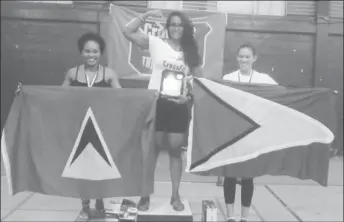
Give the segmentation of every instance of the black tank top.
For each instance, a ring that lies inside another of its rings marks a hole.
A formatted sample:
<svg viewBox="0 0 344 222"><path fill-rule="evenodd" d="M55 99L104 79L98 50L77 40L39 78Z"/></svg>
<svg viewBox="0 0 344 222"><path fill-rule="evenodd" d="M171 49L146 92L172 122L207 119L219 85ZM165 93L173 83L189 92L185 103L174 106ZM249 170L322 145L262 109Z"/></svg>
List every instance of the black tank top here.
<svg viewBox="0 0 344 222"><path fill-rule="evenodd" d="M110 81L112 80L109 80L109 82L106 82L105 79L105 67L103 67L103 79L101 81L97 82L94 83L92 87L111 87ZM81 82L77 80L78 73L79 67L78 65L76 72L75 79L74 79L70 82L70 86L75 86L88 87L87 83L85 82Z"/></svg>

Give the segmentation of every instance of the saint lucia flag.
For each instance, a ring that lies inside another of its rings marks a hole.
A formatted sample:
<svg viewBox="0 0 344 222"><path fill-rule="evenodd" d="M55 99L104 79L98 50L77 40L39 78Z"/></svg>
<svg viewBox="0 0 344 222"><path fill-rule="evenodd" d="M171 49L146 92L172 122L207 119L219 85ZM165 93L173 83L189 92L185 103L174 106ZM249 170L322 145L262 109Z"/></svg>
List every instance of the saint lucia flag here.
<svg viewBox="0 0 344 222"><path fill-rule="evenodd" d="M47 86L23 86L14 100L1 139L1 151L11 194L15 194L22 191L29 191L52 195L91 199L107 197L148 195L152 193L154 188L154 169L156 160L154 150L154 128L157 93L149 90L135 89L111 89L99 88Z"/></svg>
<svg viewBox="0 0 344 222"><path fill-rule="evenodd" d="M234 84L226 82L216 82L205 79L194 79L194 103L189 133L189 148L187 152L187 172L202 175L211 175L235 177L255 177L265 175L286 175L302 179L311 179L325 186L327 182L329 163L329 147L334 138L333 134L328 128L335 129L336 122L334 108L335 99L332 91L327 89L290 89L278 86L265 86Z"/></svg>

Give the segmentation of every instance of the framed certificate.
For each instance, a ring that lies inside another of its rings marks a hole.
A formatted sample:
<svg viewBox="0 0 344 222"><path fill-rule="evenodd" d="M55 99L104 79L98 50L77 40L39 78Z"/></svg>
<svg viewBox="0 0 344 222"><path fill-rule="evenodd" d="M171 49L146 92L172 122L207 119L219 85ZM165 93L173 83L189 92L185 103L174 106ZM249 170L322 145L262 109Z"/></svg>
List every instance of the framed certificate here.
<svg viewBox="0 0 344 222"><path fill-rule="evenodd" d="M168 70L164 70L162 74L160 90L160 94L167 97L177 97L181 96L184 92L185 86L185 74L181 72L172 71Z"/></svg>

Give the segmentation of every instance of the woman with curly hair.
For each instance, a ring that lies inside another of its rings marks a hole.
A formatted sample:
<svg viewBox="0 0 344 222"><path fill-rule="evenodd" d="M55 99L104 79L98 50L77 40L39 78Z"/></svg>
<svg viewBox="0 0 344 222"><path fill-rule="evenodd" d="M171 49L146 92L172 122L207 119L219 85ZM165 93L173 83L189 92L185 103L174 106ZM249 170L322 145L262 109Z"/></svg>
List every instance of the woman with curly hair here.
<svg viewBox="0 0 344 222"><path fill-rule="evenodd" d="M116 73L110 68L100 65L99 62L100 56L104 53L105 47L105 41L99 34L90 32L83 35L78 39L78 48L80 53L84 60L84 64L71 68L67 73L64 81L62 85L65 86L90 87L100 87L117 88L121 88ZM79 215L80 219L87 220L90 218L90 200L82 200L82 210ZM96 212L102 213L104 210L104 204L102 199L97 199L95 204Z"/></svg>

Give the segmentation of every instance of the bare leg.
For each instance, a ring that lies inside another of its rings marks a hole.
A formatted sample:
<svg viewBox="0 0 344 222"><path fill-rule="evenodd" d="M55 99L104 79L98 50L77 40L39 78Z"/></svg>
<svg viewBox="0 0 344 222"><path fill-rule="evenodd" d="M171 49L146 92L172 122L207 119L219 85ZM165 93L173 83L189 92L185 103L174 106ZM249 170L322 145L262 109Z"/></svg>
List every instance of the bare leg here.
<svg viewBox="0 0 344 222"><path fill-rule="evenodd" d="M226 208L227 216L229 219L234 219L235 217L235 211L234 204L226 204Z"/></svg>
<svg viewBox="0 0 344 222"><path fill-rule="evenodd" d="M86 199L82 199L82 209L89 209L90 207L90 200Z"/></svg>
<svg viewBox="0 0 344 222"><path fill-rule="evenodd" d="M79 219L80 218L84 220L86 220L90 218L90 200L82 199L82 209L79 215Z"/></svg>
<svg viewBox="0 0 344 222"><path fill-rule="evenodd" d="M178 133L169 133L168 136L169 148L170 166L170 170L172 185L172 196L171 203L173 207L176 211L180 211L184 210L184 206L180 199L179 193L179 189L182 173L182 152L181 148L183 144L184 140L184 134Z"/></svg>
<svg viewBox="0 0 344 222"><path fill-rule="evenodd" d="M176 150L169 151L170 163L170 172L172 184L172 198L179 198L179 188L181 179L182 171L182 162L181 151L176 149Z"/></svg>
<svg viewBox="0 0 344 222"><path fill-rule="evenodd" d="M147 211L149 209L150 201L150 196L143 196L145 197L141 197L137 205L138 210L141 211ZM158 152L159 151L161 146L162 146L163 142L165 139L166 134L163 132L155 132L155 146L157 147L156 152Z"/></svg>
<svg viewBox="0 0 344 222"><path fill-rule="evenodd" d="M250 207L248 207L242 206L241 209L241 217L242 219L240 220L244 221L248 219L250 210Z"/></svg>
<svg viewBox="0 0 344 222"><path fill-rule="evenodd" d="M95 209L96 208L98 210L104 210L104 204L103 199L96 199Z"/></svg>

